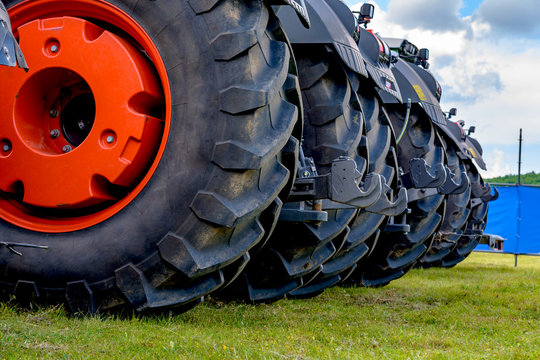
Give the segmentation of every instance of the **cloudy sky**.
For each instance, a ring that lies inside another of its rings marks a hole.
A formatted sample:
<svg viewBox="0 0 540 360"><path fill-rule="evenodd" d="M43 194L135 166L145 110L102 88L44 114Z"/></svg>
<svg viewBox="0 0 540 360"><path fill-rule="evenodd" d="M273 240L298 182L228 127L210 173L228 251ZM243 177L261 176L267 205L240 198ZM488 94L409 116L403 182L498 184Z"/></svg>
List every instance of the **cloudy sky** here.
<svg viewBox="0 0 540 360"><path fill-rule="evenodd" d="M430 48L431 68L442 85L443 90L442 105L444 111L455 106L458 110L457 120L465 120L467 126L476 125L476 137L484 147L484 158L488 165L488 172L482 175L486 177L517 173L519 128L523 128L523 139L522 172L540 172L540 0L446 0L442 1L424 0L378 0L369 2L375 4L375 17L370 27L385 37L404 37L419 47ZM356 0L346 0L347 4L357 11L362 3Z"/></svg>

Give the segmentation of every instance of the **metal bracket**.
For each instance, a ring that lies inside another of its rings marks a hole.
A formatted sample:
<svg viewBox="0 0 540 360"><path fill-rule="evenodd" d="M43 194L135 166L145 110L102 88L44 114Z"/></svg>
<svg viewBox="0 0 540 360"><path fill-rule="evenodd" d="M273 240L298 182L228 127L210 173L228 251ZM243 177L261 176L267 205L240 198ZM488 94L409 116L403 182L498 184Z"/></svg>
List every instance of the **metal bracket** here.
<svg viewBox="0 0 540 360"><path fill-rule="evenodd" d="M384 184L387 193L383 194L376 203L366 208L366 212L367 211L388 216L396 216L402 214L407 208L408 199L407 192L406 188L402 187L399 190L396 201L390 201L386 195L387 194L391 194L392 190L385 182Z"/></svg>
<svg viewBox="0 0 540 360"><path fill-rule="evenodd" d="M22 247L29 248L44 249L48 249L48 246L36 245L32 244L16 243L4 242L0 241L0 246L4 246L10 251L15 254L19 256L20 256L24 255L22 253L14 249L13 247Z"/></svg>
<svg viewBox="0 0 540 360"><path fill-rule="evenodd" d="M497 200L499 196L499 191L495 188L493 188L495 193L491 196L491 187L488 183L484 189L477 183L473 183L475 184L471 184L472 196L475 196L471 200L471 209L482 204L482 203L486 203L492 201ZM489 192L484 192L485 189L489 189Z"/></svg>
<svg viewBox="0 0 540 360"><path fill-rule="evenodd" d="M406 208L404 212L398 216L390 216L386 225L383 232L392 233L399 233L406 234L410 232L410 224L408 224L407 217L408 214L411 214L412 210L410 208Z"/></svg>
<svg viewBox="0 0 540 360"><path fill-rule="evenodd" d="M437 188L433 188L421 189L412 188L407 190L408 201L411 202L425 198L431 196L439 194L439 193Z"/></svg>
<svg viewBox="0 0 540 360"><path fill-rule="evenodd" d="M329 174L326 175L309 177L307 178L298 178L296 179L288 199L289 202L306 201L313 200L324 199L329 197L328 192Z"/></svg>
<svg viewBox="0 0 540 360"><path fill-rule="evenodd" d="M322 211L299 209L282 209L279 216L279 221L298 222L323 222L328 221L328 214L326 211Z"/></svg>
<svg viewBox="0 0 540 360"><path fill-rule="evenodd" d="M439 189L439 193L447 195L454 194L460 194L466 191L470 184L469 178L466 174L462 172L460 177L459 182L454 181L455 175L447 166L445 166L447 173L447 177L445 182Z"/></svg>
<svg viewBox="0 0 540 360"><path fill-rule="evenodd" d="M483 200L479 198L474 198L472 199L471 200L471 208L473 208L483 203Z"/></svg>
<svg viewBox="0 0 540 360"><path fill-rule="evenodd" d="M18 43L12 33L11 28L11 23L7 12L3 4L0 3L0 50L0 65L6 65L12 67L19 66L27 71L28 67Z"/></svg>
<svg viewBox="0 0 540 360"><path fill-rule="evenodd" d="M441 163L437 163L436 165L432 166L427 165L425 159L419 158L414 158L410 160L410 170L408 173L401 175L402 183L408 188L415 188L419 189L426 188L435 188L439 187L445 183L447 174L444 165Z"/></svg>
<svg viewBox="0 0 540 360"><path fill-rule="evenodd" d="M391 233L402 233L406 234L406 233L410 232L410 225L408 224L392 224L388 223L385 227L384 232Z"/></svg>
<svg viewBox="0 0 540 360"><path fill-rule="evenodd" d="M329 210L348 209L358 209L355 206L336 202L329 199L322 199L322 210Z"/></svg>
<svg viewBox="0 0 540 360"><path fill-rule="evenodd" d="M486 184L483 186L479 183L473 183L471 186L471 191L474 197L481 198L484 202L488 202L497 200L499 196L499 193L497 189L493 187L494 193L493 195L491 194L492 188L490 184Z"/></svg>
<svg viewBox="0 0 540 360"><path fill-rule="evenodd" d="M364 184L357 184L356 179L360 175L357 170L356 162L352 159L348 158L340 158L332 162L331 181L331 187L330 198L334 201L351 205L361 208L365 208L377 202L383 193L384 178L380 174L374 173L368 174L365 178Z"/></svg>
<svg viewBox="0 0 540 360"><path fill-rule="evenodd" d="M361 176L357 169L356 162L352 159L344 157L333 161L330 174L300 178L296 179L294 186L289 197L290 202L313 200L329 199L333 202L342 203L357 208L366 208L376 203L380 198L383 192L384 177L376 173L371 173L366 176L364 182L359 182L355 180Z"/></svg>
<svg viewBox="0 0 540 360"><path fill-rule="evenodd" d="M489 245L490 249L493 250L497 250L502 251L504 242L506 239L498 235L486 234L484 234L480 237L479 244L485 244Z"/></svg>

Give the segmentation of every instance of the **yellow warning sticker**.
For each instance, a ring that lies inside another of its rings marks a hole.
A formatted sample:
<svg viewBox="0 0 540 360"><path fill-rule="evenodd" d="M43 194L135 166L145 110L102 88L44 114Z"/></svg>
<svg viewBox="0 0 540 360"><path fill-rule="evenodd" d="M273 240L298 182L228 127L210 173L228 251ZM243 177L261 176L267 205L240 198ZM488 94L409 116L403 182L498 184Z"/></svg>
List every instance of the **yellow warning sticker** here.
<svg viewBox="0 0 540 360"><path fill-rule="evenodd" d="M473 157L474 158L478 157L477 156L473 148L471 147L468 148L468 149L471 154Z"/></svg>
<svg viewBox="0 0 540 360"><path fill-rule="evenodd" d="M413 87L418 96L421 101L426 101L427 99L427 98L423 92L420 86L418 85L413 85Z"/></svg>

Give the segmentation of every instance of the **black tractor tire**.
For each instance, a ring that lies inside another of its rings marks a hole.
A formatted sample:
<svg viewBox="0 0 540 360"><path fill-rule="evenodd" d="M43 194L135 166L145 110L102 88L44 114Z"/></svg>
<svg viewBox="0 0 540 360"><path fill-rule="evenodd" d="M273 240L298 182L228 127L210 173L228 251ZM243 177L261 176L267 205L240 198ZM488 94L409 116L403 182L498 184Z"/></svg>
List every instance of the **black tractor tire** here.
<svg viewBox="0 0 540 360"><path fill-rule="evenodd" d="M417 263L418 267L426 268L438 266L442 266L442 260L445 256L449 255L458 244L459 240L466 231L467 223L471 210L471 189L470 184L464 192L457 194L448 194L446 200L446 212L440 228L429 250ZM445 142L443 137L443 143L445 144L447 164L456 179L463 179L467 174L467 170L464 161L460 159L456 152L455 146L450 142Z"/></svg>
<svg viewBox="0 0 540 360"><path fill-rule="evenodd" d="M399 278L407 273L431 246L433 239L441 224L445 210L445 195L436 194L413 201L409 201L408 206L411 211L407 216L407 222L410 226L410 231L406 233L382 231L370 255L359 262L356 270L351 275L348 281L358 285L372 287L386 286L391 281ZM435 166L445 161L442 143L433 125L427 117L421 110L416 111L413 107L410 117L408 126L397 148L399 166L407 173L409 167L409 161L413 158L423 158L429 166ZM385 106L389 118L396 132L400 132L404 124L405 110L403 106Z"/></svg>
<svg viewBox="0 0 540 360"><path fill-rule="evenodd" d="M9 242L47 246L48 250L20 247L22 256L15 255L6 247L0 247L0 286L2 295L15 295L20 299L67 304L71 311L98 312L126 307L141 311L188 307L225 283L225 276L233 276L249 259L248 253L265 235L263 211L277 212L280 204L275 199L288 183L291 172L281 162L284 153L294 156L296 143L291 144L291 135L297 125L299 108L286 99L293 88L289 71L291 55L286 43L276 38L277 20L269 7L259 0L182 1L124 0L99 1L114 6L138 23L158 48L166 69L171 95L170 133L161 159L148 183L132 201L116 214L93 226L76 231L49 233L28 230L0 220L0 240ZM77 1L58 1L63 8L59 16L82 16L74 5ZM8 8L25 1L6 1ZM107 24L109 31L119 30L112 24Z"/></svg>
<svg viewBox="0 0 540 360"><path fill-rule="evenodd" d="M292 46L297 63L304 110L303 150L305 155L314 159L318 174L322 175L330 172L333 160L341 156L347 156L356 160L360 170L365 169L367 154L357 151L362 136L363 120L357 98L346 73L335 54L325 46ZM255 255L237 281L223 291L225 297L257 302L270 302L283 297L288 293L308 282L319 272L323 263L332 256L346 240L349 231L348 224L356 214L356 209L328 210L328 221L318 223L279 221L266 246Z"/></svg>
<svg viewBox="0 0 540 360"><path fill-rule="evenodd" d="M395 134L392 126L385 111L381 106L372 88L368 86L366 81L354 76L353 87L357 93L364 116L365 127L358 151L368 154L368 164L367 173L377 173L383 176L390 190L386 195L391 202L395 201L400 187L398 176L399 172L397 159ZM321 293L328 287L344 282L355 271L358 263L362 263L364 257L368 256L374 248L381 233L388 223L388 216L374 213L361 209L349 225L350 230L345 241L333 257L323 264L321 272L311 282L292 292L290 296L301 298L313 297Z"/></svg>
<svg viewBox="0 0 540 360"><path fill-rule="evenodd" d="M273 39L285 43L288 49L290 55L289 60L289 68L286 81L283 87L284 91L281 95L283 99L297 107L297 120L292 132L286 145L283 147L278 155L278 159L281 164L286 167L289 172L289 177L287 182L270 206L263 211L259 218L261 225L264 230L264 235L261 240L240 259L233 265L229 265L224 271L225 284L217 292L223 294L227 294L231 291L227 287L235 281L244 270L247 264L251 260L250 254L257 254L267 243L277 224L283 204L288 198L295 181L298 168L299 148L303 130L303 118L304 114L303 109L300 86L298 78L298 70L292 47L278 20L274 18L268 24L267 31L271 33ZM230 298L229 296L217 295L216 298Z"/></svg>
<svg viewBox="0 0 540 360"><path fill-rule="evenodd" d="M441 267L450 268L465 260L478 244L487 223L487 219L489 206L487 202L480 199L480 197L491 192L490 187L485 184L481 176L475 166L471 161L466 161L467 174L470 180L471 186L471 196L472 208L468 216L466 229L463 235L457 241L456 245L449 254L442 259ZM475 189L479 189L481 193L475 193ZM481 200L474 203L473 199Z"/></svg>

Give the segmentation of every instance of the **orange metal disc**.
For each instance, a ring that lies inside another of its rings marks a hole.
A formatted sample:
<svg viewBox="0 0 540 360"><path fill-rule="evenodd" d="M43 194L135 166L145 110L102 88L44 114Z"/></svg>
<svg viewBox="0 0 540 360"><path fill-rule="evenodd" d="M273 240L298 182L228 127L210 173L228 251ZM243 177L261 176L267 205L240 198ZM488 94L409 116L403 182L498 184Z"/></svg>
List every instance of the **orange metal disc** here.
<svg viewBox="0 0 540 360"><path fill-rule="evenodd" d="M19 69L1 68L0 73L4 86L0 98L0 217L17 226L36 231L51 232L64 232L82 229L96 224L112 216L128 204L148 183L163 153L170 125L170 90L164 65L157 48L143 28L123 11L103 1L73 0L68 1L40 0L23 2L10 9L14 30L30 68L29 72Z"/></svg>

